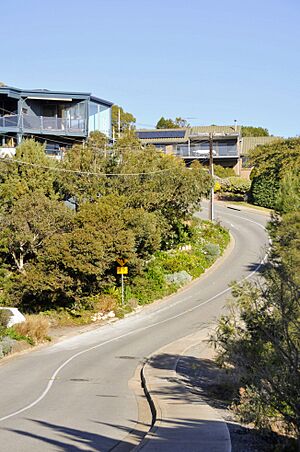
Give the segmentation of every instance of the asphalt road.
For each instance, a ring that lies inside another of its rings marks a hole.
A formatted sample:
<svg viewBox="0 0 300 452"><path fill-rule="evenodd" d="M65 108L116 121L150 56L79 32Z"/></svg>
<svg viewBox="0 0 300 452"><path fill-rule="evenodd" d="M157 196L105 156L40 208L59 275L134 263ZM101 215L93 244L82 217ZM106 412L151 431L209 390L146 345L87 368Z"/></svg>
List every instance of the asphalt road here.
<svg viewBox="0 0 300 452"><path fill-rule="evenodd" d="M260 214L231 210L218 206L215 213L222 223L230 229L235 241L234 249L225 260L207 275L176 295L147 307L138 313L119 321L41 349L11 359L0 365L0 452L68 451L110 451L134 427L138 416L136 399L128 384L138 364L156 350L173 341L210 325L219 316L229 295L228 283L234 280L240 280L255 273L266 251L267 237L263 227L267 218ZM204 207L202 215L207 216L207 208Z"/></svg>

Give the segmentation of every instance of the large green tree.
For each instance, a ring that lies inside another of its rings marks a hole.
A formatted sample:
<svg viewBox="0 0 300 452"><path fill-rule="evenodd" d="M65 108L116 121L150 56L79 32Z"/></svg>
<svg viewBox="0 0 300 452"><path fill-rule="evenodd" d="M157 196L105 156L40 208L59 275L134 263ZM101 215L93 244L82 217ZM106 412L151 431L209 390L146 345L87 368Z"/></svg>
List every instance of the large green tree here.
<svg viewBox="0 0 300 452"><path fill-rule="evenodd" d="M112 125L114 129L115 134L117 134L119 130L119 124L120 126L120 132L123 132L127 130L135 127L136 118L131 113L127 112L121 107L117 105L113 105L112 108ZM119 121L120 118L120 123Z"/></svg>
<svg viewBox="0 0 300 452"><path fill-rule="evenodd" d="M262 127L246 126L242 126L241 129L241 133L243 137L254 137L269 136L269 132L268 129Z"/></svg>
<svg viewBox="0 0 300 452"><path fill-rule="evenodd" d="M156 126L157 129L164 129L183 128L188 127L190 126L187 120L183 118L179 117L176 117L175 120L168 118L161 117L157 123Z"/></svg>

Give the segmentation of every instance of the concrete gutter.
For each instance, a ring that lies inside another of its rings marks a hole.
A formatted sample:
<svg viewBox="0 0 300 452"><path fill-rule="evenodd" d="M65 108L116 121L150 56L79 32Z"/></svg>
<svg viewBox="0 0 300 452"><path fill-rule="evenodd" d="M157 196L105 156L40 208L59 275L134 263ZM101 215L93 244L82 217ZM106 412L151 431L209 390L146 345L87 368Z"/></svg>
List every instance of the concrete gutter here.
<svg viewBox="0 0 300 452"><path fill-rule="evenodd" d="M192 393L187 387L182 379L176 372L177 365L180 359L189 353L189 349L199 345L199 358L207 359L212 356L212 352L208 347L206 341L210 330L205 329L167 345L151 356L143 368L142 374L145 388L145 392L153 407L152 412L154 416L154 424L141 443L133 450L146 452L153 451L200 451L231 452L230 434L225 421L220 416L217 411L206 403L199 394Z"/></svg>

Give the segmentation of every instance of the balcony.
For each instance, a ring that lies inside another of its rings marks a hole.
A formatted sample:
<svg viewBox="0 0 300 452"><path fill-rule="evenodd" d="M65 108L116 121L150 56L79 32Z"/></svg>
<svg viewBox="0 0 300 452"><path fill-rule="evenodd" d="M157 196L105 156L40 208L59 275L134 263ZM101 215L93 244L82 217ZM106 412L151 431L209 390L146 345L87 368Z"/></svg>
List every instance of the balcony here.
<svg viewBox="0 0 300 452"><path fill-rule="evenodd" d="M62 135L67 134L86 135L86 121L82 118L77 119L53 117L26 115L10 115L6 116L0 117L0 130L16 132L33 132L43 134L57 134Z"/></svg>
<svg viewBox="0 0 300 452"><path fill-rule="evenodd" d="M183 158L201 159L205 160L209 159L209 155L210 153L208 145L204 146L201 144L191 144L190 146L186 145L177 145L174 150L174 154ZM213 158L238 158L238 150L236 142L232 143L220 142L213 142Z"/></svg>

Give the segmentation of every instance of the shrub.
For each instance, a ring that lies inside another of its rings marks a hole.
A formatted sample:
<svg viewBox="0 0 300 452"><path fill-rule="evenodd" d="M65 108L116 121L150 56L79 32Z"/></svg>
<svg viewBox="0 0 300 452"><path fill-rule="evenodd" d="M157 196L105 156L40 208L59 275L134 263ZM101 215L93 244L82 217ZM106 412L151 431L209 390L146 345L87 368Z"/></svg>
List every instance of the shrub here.
<svg viewBox="0 0 300 452"><path fill-rule="evenodd" d="M232 177L230 177L226 179L226 180L222 182L222 188L224 187L228 192L236 194L240 194L244 195L247 194L250 189L251 183L248 179L243 178L236 176Z"/></svg>
<svg viewBox="0 0 300 452"><path fill-rule="evenodd" d="M11 352L13 348L15 341L9 337L4 337L0 342L0 359Z"/></svg>
<svg viewBox="0 0 300 452"><path fill-rule="evenodd" d="M170 284L174 284L180 286L184 285L191 281L192 281L192 276L184 270L182 271L176 273L170 274L169 274L165 276L166 281Z"/></svg>
<svg viewBox="0 0 300 452"><path fill-rule="evenodd" d="M6 328L8 324L9 320L12 315L12 313L7 309L0 309L0 328Z"/></svg>
<svg viewBox="0 0 300 452"><path fill-rule="evenodd" d="M219 177L221 178L225 178L229 177L234 176L236 175L233 169L234 168L226 168L220 165L214 165L214 174Z"/></svg>
<svg viewBox="0 0 300 452"><path fill-rule="evenodd" d="M38 315L31 315L27 317L25 322L20 323L13 326L14 331L19 334L26 337L32 339L33 343L36 344L43 341L48 340L48 336L49 324L48 320Z"/></svg>
<svg viewBox="0 0 300 452"><path fill-rule="evenodd" d="M250 200L253 204L268 208L275 208L280 184L278 175L271 173L263 173L253 177L251 187L250 196Z"/></svg>
<svg viewBox="0 0 300 452"><path fill-rule="evenodd" d="M249 191L251 186L251 182L247 179L236 176L230 177L221 181L221 187L222 197L228 198L234 200L246 200Z"/></svg>
<svg viewBox="0 0 300 452"><path fill-rule="evenodd" d="M208 243L204 246L204 250L208 255L212 257L216 257L220 255L220 246L217 244L212 243Z"/></svg>

